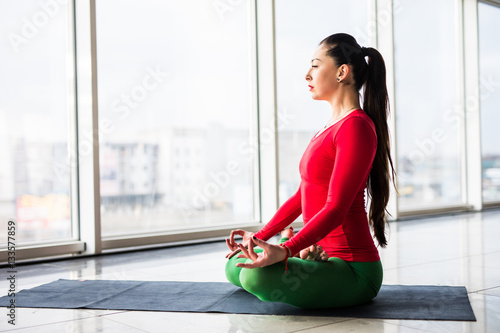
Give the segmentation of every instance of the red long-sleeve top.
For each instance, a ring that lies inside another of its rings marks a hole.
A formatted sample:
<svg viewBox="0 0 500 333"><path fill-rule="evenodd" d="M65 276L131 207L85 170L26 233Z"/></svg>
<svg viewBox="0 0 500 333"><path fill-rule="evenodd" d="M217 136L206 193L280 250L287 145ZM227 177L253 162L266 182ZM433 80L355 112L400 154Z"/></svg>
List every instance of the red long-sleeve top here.
<svg viewBox="0 0 500 333"><path fill-rule="evenodd" d="M301 250L315 243L320 244L330 257L338 257L347 261L369 262L380 260L379 255L370 232L365 205L365 198L364 194L377 147L377 137L373 122L363 110L357 109L318 135L312 138L302 157L299 167L301 179L299 190L285 202L262 230L255 234L257 238L267 240L281 231L302 214L305 226L293 237L284 244L289 247L292 253L297 253Z"/></svg>

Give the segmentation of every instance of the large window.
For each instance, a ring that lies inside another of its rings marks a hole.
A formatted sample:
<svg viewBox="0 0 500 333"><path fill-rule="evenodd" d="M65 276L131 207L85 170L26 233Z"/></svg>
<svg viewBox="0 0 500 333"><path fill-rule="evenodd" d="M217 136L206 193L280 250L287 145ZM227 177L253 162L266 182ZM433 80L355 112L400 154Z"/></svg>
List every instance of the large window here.
<svg viewBox="0 0 500 333"><path fill-rule="evenodd" d="M459 102L459 81L458 62L460 51L456 42L459 32L456 25L457 1L426 1L398 1L394 13L395 86L395 110L397 125L397 146L399 205L399 211L417 210L425 208L436 208L441 206L462 204L461 168L462 152L460 148L461 130L463 115L463 103Z"/></svg>
<svg viewBox="0 0 500 333"><path fill-rule="evenodd" d="M395 140L399 197L396 215L462 208L468 203L480 207L479 191L466 191L478 176L476 156L465 149L480 148L476 140L481 134L483 203L500 203L500 134L495 125L500 122L500 81L498 27L500 8L487 1L478 3L478 32L474 28L476 3L450 0L434 1L327 0L223 1L190 0L0 1L0 181L0 254L7 254L8 221L16 222L16 246L19 259L74 253L96 254L109 249L218 237L237 226L257 230L277 204L285 202L300 186L299 161L311 138L332 116L329 103L312 100L305 79L313 53L322 39L337 32L351 33L362 46L378 46L386 60ZM479 38L479 97L481 116L481 133L477 132L474 115L468 118L464 106L476 83L463 78L475 77L476 50L470 46ZM278 129L277 155L273 132L275 124Z"/></svg>
<svg viewBox="0 0 500 333"><path fill-rule="evenodd" d="M329 103L315 101L311 99L305 79L305 74L309 69L311 57L321 40L332 34L342 32L352 34L362 46L371 46L370 37L374 31L375 23L368 18L374 2L368 0L342 1L317 0L313 1L285 0L277 0L276 5L276 38L277 92L279 140L279 198L281 203L285 201L297 190L300 181L299 168L299 161L308 143L313 136L331 118L331 109ZM280 120L280 115L284 115Z"/></svg>
<svg viewBox="0 0 500 333"><path fill-rule="evenodd" d="M2 222L0 232L0 245L4 246L7 240L7 220L15 221L17 225L15 239L16 245L54 241L72 238L72 211L71 207L72 191L71 181L75 153L73 149L74 109L72 18L72 7L55 2L25 1L0 1L0 48L2 56L0 63L0 173L0 218Z"/></svg>
<svg viewBox="0 0 500 333"><path fill-rule="evenodd" d="M254 194L255 130L252 125L256 114L252 97L252 59L251 52L255 52L250 1L235 2L225 6L203 0L191 1L131 1L97 1L97 38L99 94L101 211L103 236L131 233L183 229L249 222L256 220Z"/></svg>
<svg viewBox="0 0 500 333"><path fill-rule="evenodd" d="M500 69L499 65L500 45L500 41L498 37L498 32L500 28L500 8L495 6L479 3L478 11L479 19L479 38L480 86L481 128L483 179L483 199L485 202L500 201L500 147L498 143L500 142L500 133L497 126L500 122Z"/></svg>

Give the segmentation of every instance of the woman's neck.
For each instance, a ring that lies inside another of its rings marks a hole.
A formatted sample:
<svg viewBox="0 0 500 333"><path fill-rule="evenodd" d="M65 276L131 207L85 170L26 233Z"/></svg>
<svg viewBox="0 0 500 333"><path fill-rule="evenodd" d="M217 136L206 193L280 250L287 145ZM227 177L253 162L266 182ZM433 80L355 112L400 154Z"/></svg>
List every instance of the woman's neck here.
<svg viewBox="0 0 500 333"><path fill-rule="evenodd" d="M339 87L339 89L332 100L330 102L332 109L332 116L330 119L329 123L333 122L344 117L349 113L356 109L360 109L359 97L359 93L353 89L347 86L348 87Z"/></svg>

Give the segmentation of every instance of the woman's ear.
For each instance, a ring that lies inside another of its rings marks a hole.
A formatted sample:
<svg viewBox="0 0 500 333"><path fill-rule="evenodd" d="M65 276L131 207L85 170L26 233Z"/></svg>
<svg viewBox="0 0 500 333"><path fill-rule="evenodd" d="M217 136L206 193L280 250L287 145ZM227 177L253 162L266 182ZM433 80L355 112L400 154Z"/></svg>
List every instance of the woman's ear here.
<svg viewBox="0 0 500 333"><path fill-rule="evenodd" d="M338 68L337 73L337 80L338 82L342 82L347 76L350 71L349 67L345 64L343 64Z"/></svg>

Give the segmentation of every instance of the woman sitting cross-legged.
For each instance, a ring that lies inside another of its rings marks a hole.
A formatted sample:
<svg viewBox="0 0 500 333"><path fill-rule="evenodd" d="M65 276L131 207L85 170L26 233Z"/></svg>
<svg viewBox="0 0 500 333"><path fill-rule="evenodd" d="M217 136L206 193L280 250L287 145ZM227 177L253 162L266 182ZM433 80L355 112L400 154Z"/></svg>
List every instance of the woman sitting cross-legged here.
<svg viewBox="0 0 500 333"><path fill-rule="evenodd" d="M231 252L227 255L226 274L229 281L255 295L263 301L282 302L303 308L325 308L350 306L367 302L376 296L382 284L383 272L378 251L370 230L370 226L379 245L383 247L387 244L385 233L385 211L389 197L390 178L394 176L390 150L387 120L388 112L388 101L385 64L381 54L377 50L360 46L352 36L345 34L334 34L324 39L314 53L310 68L305 77L313 99L327 101L331 104L332 115L327 124L313 136L301 159L299 167L301 182L297 192L284 203L269 222L257 233L240 230L233 230L226 242ZM285 229L302 213L304 226L296 235L291 229ZM267 240L281 232L283 237L280 245L269 244ZM366 212L364 194L366 189L371 200L368 217ZM360 107L360 91L363 86L363 108ZM244 237L241 243L235 242L235 234Z"/></svg>

